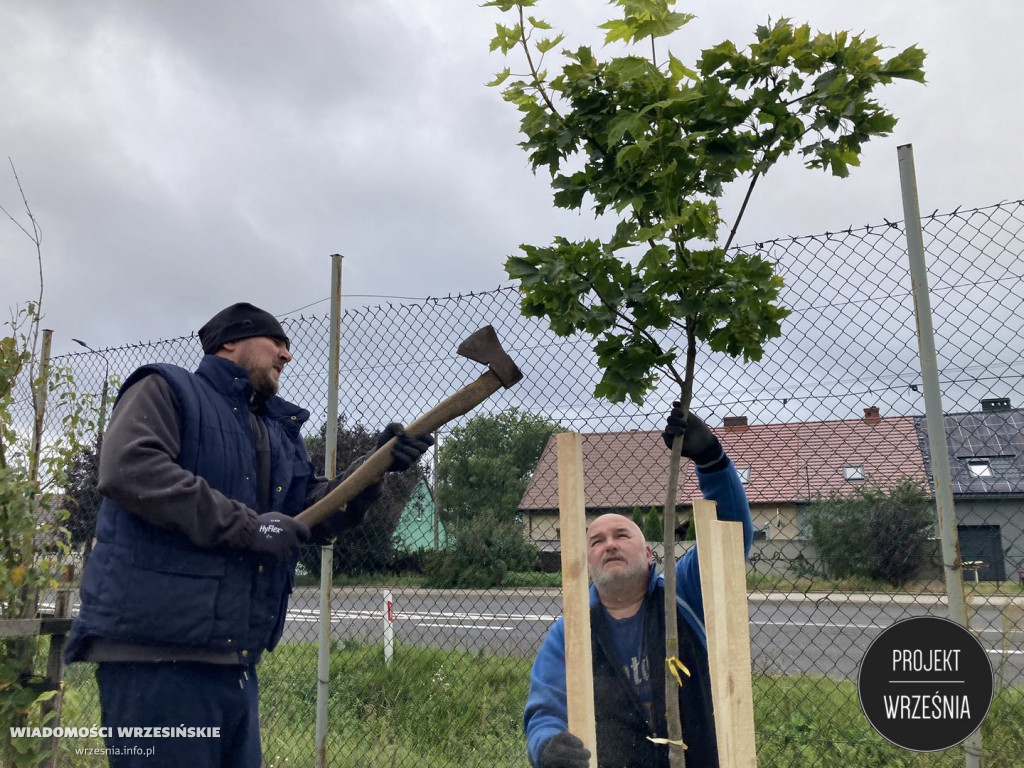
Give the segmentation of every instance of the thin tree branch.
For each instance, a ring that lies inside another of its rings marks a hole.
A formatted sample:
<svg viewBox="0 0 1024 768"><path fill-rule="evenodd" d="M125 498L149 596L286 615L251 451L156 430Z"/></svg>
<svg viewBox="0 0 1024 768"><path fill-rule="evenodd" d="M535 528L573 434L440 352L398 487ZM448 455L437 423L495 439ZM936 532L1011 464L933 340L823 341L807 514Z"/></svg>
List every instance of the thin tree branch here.
<svg viewBox="0 0 1024 768"><path fill-rule="evenodd" d="M723 250L727 251L732 243L744 214L754 188L757 182L760 177L760 173L755 173L746 192L743 202Z"/></svg>
<svg viewBox="0 0 1024 768"><path fill-rule="evenodd" d="M525 25L524 9L522 5L518 5L520 29L520 43L525 53L530 70L533 77L534 85L538 92L541 96L548 108L555 117L564 123L564 120L558 111L543 85L537 68L534 64L530 51L528 43L528 36Z"/></svg>
<svg viewBox="0 0 1024 768"><path fill-rule="evenodd" d="M613 326L625 331L638 334L647 341L660 353L664 351L659 343L649 331L637 325L635 320L623 312L616 306L602 296L600 292L592 285L591 289L601 302L603 306L612 311L614 315L622 321L621 323L614 323ZM588 277L577 272L575 274L584 279Z"/></svg>
<svg viewBox="0 0 1024 768"><path fill-rule="evenodd" d="M688 415L692 396L697 349L696 345L695 318L686 317L686 335L685 382L681 390L681 401L685 414Z"/></svg>
<svg viewBox="0 0 1024 768"><path fill-rule="evenodd" d="M525 53L530 72L533 78L533 86L540 95L552 115L565 125L565 121L555 106L554 103L543 84L538 67L534 63L528 45L528 34L526 30L523 6L519 4L520 43ZM607 156L608 150L590 134L583 132L583 136L589 145L603 157Z"/></svg>
<svg viewBox="0 0 1024 768"><path fill-rule="evenodd" d="M42 235L41 229L33 214L14 164L9 156L9 163L27 215L32 227L31 233L16 220L4 208L4 213L32 240L35 246L39 279L39 290L33 317L30 318L29 336L30 340L30 356L29 365L30 375L34 378L36 374L36 368L42 317L41 315L44 290L43 264L41 251ZM39 407L37 398L33 398L33 407L37 412Z"/></svg>

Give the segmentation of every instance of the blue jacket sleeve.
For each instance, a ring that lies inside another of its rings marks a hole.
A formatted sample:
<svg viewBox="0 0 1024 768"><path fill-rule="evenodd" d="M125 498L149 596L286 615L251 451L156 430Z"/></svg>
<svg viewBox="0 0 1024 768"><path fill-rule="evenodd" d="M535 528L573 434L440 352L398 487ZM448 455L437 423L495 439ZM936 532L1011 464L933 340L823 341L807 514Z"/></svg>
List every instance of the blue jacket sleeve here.
<svg viewBox="0 0 1024 768"><path fill-rule="evenodd" d="M524 729L526 734L529 757L533 766L540 766L540 753L550 738L560 732L568 729L564 627L563 618L559 617L551 627L534 662L531 672L529 693L524 713Z"/></svg>
<svg viewBox="0 0 1024 768"><path fill-rule="evenodd" d="M726 468L712 472L705 472L695 469L703 498L717 502L717 516L719 520L741 522L743 527L744 556L749 555L753 537L753 524L749 505L743 485L731 460ZM677 595L693 608L702 623L704 619L703 602L700 585L700 575L697 548L693 547L676 563L677 585Z"/></svg>

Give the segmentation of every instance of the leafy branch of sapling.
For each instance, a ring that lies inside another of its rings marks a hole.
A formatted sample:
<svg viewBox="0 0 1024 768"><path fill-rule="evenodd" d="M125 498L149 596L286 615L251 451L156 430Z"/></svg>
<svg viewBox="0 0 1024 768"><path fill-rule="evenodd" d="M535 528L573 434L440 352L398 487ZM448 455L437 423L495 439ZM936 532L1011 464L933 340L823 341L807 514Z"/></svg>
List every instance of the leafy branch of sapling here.
<svg viewBox="0 0 1024 768"><path fill-rule="evenodd" d="M717 205L727 183L748 175L747 191L721 252L730 249L762 177L779 159L799 149L808 167L826 169L841 177L857 162L861 145L868 137L888 134L896 120L866 96L874 86L899 78L923 81L923 53L913 47L885 62L876 56L881 47L874 38L813 34L807 25L796 27L786 19L759 27L749 52L741 52L730 40L703 52L695 66L686 68L670 51L659 66L655 42L690 21L693 16L671 12L669 2L637 4L616 0L625 16L602 25L606 42L651 40L651 59L631 55L598 62L588 47L566 52L562 72L550 81L540 69L533 47L546 57L565 35L534 42L533 30L552 27L523 10L537 3L492 2L487 5L517 12L514 26L500 26L491 50L522 48L530 78L507 85L504 96L523 113L521 127L534 169L548 167L558 208L579 209L589 196L598 215L613 209L635 225L614 247L644 244L651 251L662 244L674 258L640 266L626 277L650 289L667 273L690 273L690 240L715 243L720 222ZM759 337L750 317L733 317L719 305L713 312L700 299L709 286L690 280L691 286L664 294L669 318L664 327L694 330L694 344L705 343L757 360L769 336ZM612 399L641 401L650 390L639 368L611 389ZM760 277L761 285L747 281L769 313L765 327L770 333L785 310L773 307L779 291ZM595 328L565 327L563 334L586 330L596 337L606 331L625 333L619 322L632 323L604 290L599 296L617 322ZM562 163L575 155L582 163L582 170L563 171ZM652 342L649 335L637 332L627 344ZM537 295L539 305L560 303ZM672 309L687 306L686 315ZM538 260L551 255L534 252Z"/></svg>
<svg viewBox="0 0 1024 768"><path fill-rule="evenodd" d="M519 19L520 43L524 51L530 71L533 77L533 83L537 91L543 99L551 112L556 118L562 119L557 110L544 85L545 73L540 69L546 52L556 46L564 36L560 36L538 44L538 51L541 55L538 65L534 66L529 44L533 29L552 29L549 24L530 17L531 31L526 31L523 6L519 6Z"/></svg>
<svg viewBox="0 0 1024 768"><path fill-rule="evenodd" d="M557 336L590 335L602 375L594 390L595 397L642 404L665 374L679 385L681 406L689 411L699 346L748 361L760 360L769 341L780 336L789 311L778 302L783 281L763 254L732 251L739 227L763 178L779 160L798 152L805 166L845 178L859 163L864 142L891 134L897 119L872 98L873 89L900 79L924 83L924 52L913 45L883 61L878 39L844 32L821 33L783 19L757 26L751 45L742 51L729 39L702 51L693 66L684 65L667 47L660 65L656 41L676 32L695 17L671 10L676 0L610 0L622 15L600 25L607 43L650 44L650 54L597 59L588 46L562 50L562 71L549 80L538 64L565 39L563 34L532 43L532 32L551 25L523 12L537 1L492 0L483 5L515 13L511 27L499 24L490 48L506 55L521 47L531 76L507 83L508 67L490 85L503 87L502 96L520 111L521 142L534 170L549 170L555 207L579 211L588 200L597 217L613 211L621 219L609 241L555 239L551 246L520 245L523 254L506 259L506 274L519 283L523 315L545 318ZM723 224L718 205L729 183L749 179L740 209L722 246L718 237ZM635 247L646 249L635 267L616 253ZM660 333L680 331L680 346L659 343ZM671 525L666 524L666 559L671 550ZM686 362L681 376L674 363L680 355ZM679 467L676 449L670 467Z"/></svg>

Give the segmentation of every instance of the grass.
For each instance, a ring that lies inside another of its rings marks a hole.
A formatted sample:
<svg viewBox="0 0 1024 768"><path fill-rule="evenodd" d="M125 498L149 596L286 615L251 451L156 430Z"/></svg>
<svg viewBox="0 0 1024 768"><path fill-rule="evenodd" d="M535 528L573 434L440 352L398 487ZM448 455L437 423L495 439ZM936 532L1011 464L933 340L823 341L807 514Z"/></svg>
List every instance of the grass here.
<svg viewBox="0 0 1024 768"><path fill-rule="evenodd" d="M964 585L965 589L965 594L969 597L973 595L981 596L1000 595L1017 596L1024 595L1024 585L1009 581L995 582L981 582L975 583L971 581L966 581Z"/></svg>
<svg viewBox="0 0 1024 768"><path fill-rule="evenodd" d="M909 582L899 587L880 580L851 577L838 580L830 579L792 578L786 575L772 572L765 573L754 570L747 573L747 585L749 590L757 592L856 592L895 595L945 595L947 590L944 582L935 580ZM1011 581L991 582L980 582L964 581L964 590L967 597L1010 596L1024 596L1024 586Z"/></svg>
<svg viewBox="0 0 1024 768"><path fill-rule="evenodd" d="M528 684L529 660L482 656L463 652L397 647L392 665L384 665L382 646L349 642L336 647L331 658L328 749L332 766L401 765L417 766L526 765L520 722ZM301 681L289 681L287 670L316 668L316 647L305 644L287 647L287 656L274 652L260 668L263 698L280 703L272 713L264 707L265 752L267 768L310 765L303 760L312 753L316 695L315 676L305 675ZM297 739L296 722L309 724L308 732Z"/></svg>
<svg viewBox="0 0 1024 768"><path fill-rule="evenodd" d="M962 748L957 747L941 752L925 754L913 753L891 745L873 730L861 711L855 683L820 677L789 677L759 676L754 679L755 722L757 727L758 763L759 768L781 768L785 766L819 766L823 768L857 766L885 766L889 768L962 768L966 760ZM982 734L986 768L1016 768L1024 751L1024 688L997 689L990 712L982 726Z"/></svg>
<svg viewBox="0 0 1024 768"><path fill-rule="evenodd" d="M503 587L508 588L561 588L561 572L548 573L533 571L531 572L512 572L506 575L504 580Z"/></svg>
<svg viewBox="0 0 1024 768"><path fill-rule="evenodd" d="M392 665L384 665L382 646L348 642L334 646L331 655L327 752L332 768L361 768L366 765L435 768L528 767L520 718L528 687L530 659L489 656L430 648L397 647ZM959 768L965 764L961 747L932 754L916 754L894 747L873 731L860 710L855 683L826 677L794 677L759 675L753 680L759 768L885 766L892 768ZM311 644L287 644L268 655L260 665L262 733L266 768L314 768L316 693L316 647ZM983 728L986 768L1018 767L1024 748L1024 688L999 688ZM98 699L91 666L73 665L68 671L64 723L69 726L99 724ZM105 758L75 756L74 747L102 747L101 740L63 739L61 766L106 766Z"/></svg>

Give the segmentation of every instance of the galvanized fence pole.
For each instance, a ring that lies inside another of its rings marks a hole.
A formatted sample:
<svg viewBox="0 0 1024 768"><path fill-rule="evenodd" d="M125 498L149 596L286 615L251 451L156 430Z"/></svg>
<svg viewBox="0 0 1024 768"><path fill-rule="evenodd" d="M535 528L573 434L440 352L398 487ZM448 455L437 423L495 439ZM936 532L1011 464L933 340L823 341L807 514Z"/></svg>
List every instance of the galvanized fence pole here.
<svg viewBox="0 0 1024 768"><path fill-rule="evenodd" d="M49 387L50 362L53 330L43 328L42 335L42 342L38 369L39 373L37 387L34 392L34 419L32 437L31 452L29 456L29 477L32 482L37 482L41 452L43 445L43 435ZM35 375L36 371L30 371L30 375Z"/></svg>
<svg viewBox="0 0 1024 768"><path fill-rule="evenodd" d="M31 438L31 448L29 456L29 481L39 487L39 470L41 454L43 449L43 436L50 383L51 353L53 330L43 329L40 355L38 367L38 376L33 393L34 420ZM38 591L36 587L23 587L24 603L22 607L22 618L31 618L35 616L38 606ZM22 546L21 563L31 563L34 555L34 537L26 537ZM37 372L30 369L29 376L34 376Z"/></svg>
<svg viewBox="0 0 1024 768"><path fill-rule="evenodd" d="M332 624L331 619L331 601L334 547L332 541L321 548L317 702L316 721L316 768L325 768L327 764L326 755L327 711L329 692L330 641ZM337 469L337 436L341 307L342 255L334 253L331 257L331 290L329 344L329 367L327 385L327 419L325 431L325 474L329 479L335 476Z"/></svg>
<svg viewBox="0 0 1024 768"><path fill-rule="evenodd" d="M946 439L945 422L940 389L925 258L912 145L906 144L897 148L911 280L917 321L919 349L926 417L944 574L947 592L949 618L969 630L969 620L963 584L961 559L952 490L952 481ZM982 755L982 737L980 728L964 742L967 768L980 768Z"/></svg>

